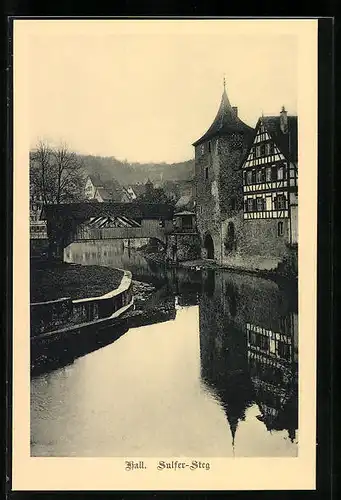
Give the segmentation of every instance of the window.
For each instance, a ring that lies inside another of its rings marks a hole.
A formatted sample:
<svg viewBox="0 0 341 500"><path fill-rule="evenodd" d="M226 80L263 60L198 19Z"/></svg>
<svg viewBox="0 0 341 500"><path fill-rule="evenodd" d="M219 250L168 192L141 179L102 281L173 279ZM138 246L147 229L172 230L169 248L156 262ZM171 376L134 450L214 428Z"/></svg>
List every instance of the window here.
<svg viewBox="0 0 341 500"><path fill-rule="evenodd" d="M256 157L259 157L260 155L260 147L258 146L254 149L256 149Z"/></svg>
<svg viewBox="0 0 341 500"><path fill-rule="evenodd" d="M265 154L265 144L261 144L260 147L260 156L264 156Z"/></svg>
<svg viewBox="0 0 341 500"><path fill-rule="evenodd" d="M267 155L271 155L274 154L274 144L272 143L267 143L266 148L266 153Z"/></svg>
<svg viewBox="0 0 341 500"><path fill-rule="evenodd" d="M272 181L276 181L277 179L277 168L274 164L271 169L271 175Z"/></svg>
<svg viewBox="0 0 341 500"><path fill-rule="evenodd" d="M252 183L253 185L256 181L256 171L254 170L252 170Z"/></svg>
<svg viewBox="0 0 341 500"><path fill-rule="evenodd" d="M284 170L283 166L280 166L278 169L277 175L277 179L279 180L283 180L284 178Z"/></svg>
<svg viewBox="0 0 341 500"><path fill-rule="evenodd" d="M252 184L252 171L248 171L247 174L247 184Z"/></svg>
<svg viewBox="0 0 341 500"><path fill-rule="evenodd" d="M200 155L203 155L205 151L205 149L204 144L201 144L199 148L199 151Z"/></svg>
<svg viewBox="0 0 341 500"><path fill-rule="evenodd" d="M267 167L266 170L266 180L267 182L271 182L272 178L271 173L272 172L271 167Z"/></svg>
<svg viewBox="0 0 341 500"><path fill-rule="evenodd" d="M211 153L211 141L209 141L208 144L208 152Z"/></svg>
<svg viewBox="0 0 341 500"><path fill-rule="evenodd" d="M207 181L208 177L208 167L206 167L205 170L205 178Z"/></svg>
<svg viewBox="0 0 341 500"><path fill-rule="evenodd" d="M248 212L252 212L253 211L254 201L252 198L249 198L247 201L247 210Z"/></svg>
<svg viewBox="0 0 341 500"><path fill-rule="evenodd" d="M283 236L284 229L283 228L283 222L281 221L279 222L278 223L278 229L277 227L278 236Z"/></svg>
<svg viewBox="0 0 341 500"><path fill-rule="evenodd" d="M258 170L256 173L256 179L257 183L261 183L262 181L262 170Z"/></svg>
<svg viewBox="0 0 341 500"><path fill-rule="evenodd" d="M258 342L257 342L261 350L266 351L266 353L269 349L269 341L268 337L262 336L264 335L259 335L258 340Z"/></svg>
<svg viewBox="0 0 341 500"><path fill-rule="evenodd" d="M231 205L231 210L236 210L237 205L237 201L235 196L232 196L231 198L230 207Z"/></svg>
<svg viewBox="0 0 341 500"><path fill-rule="evenodd" d="M288 345L283 342L278 341L277 346L277 350L278 354L280 357L289 361L290 359L290 354L291 348L290 350L290 345Z"/></svg>
<svg viewBox="0 0 341 500"><path fill-rule="evenodd" d="M256 200L256 203L257 211L263 211L264 209L264 199L260 197L259 196Z"/></svg>
<svg viewBox="0 0 341 500"><path fill-rule="evenodd" d="M275 209L279 210L287 208L286 207L286 199L284 195L282 193L275 198Z"/></svg>

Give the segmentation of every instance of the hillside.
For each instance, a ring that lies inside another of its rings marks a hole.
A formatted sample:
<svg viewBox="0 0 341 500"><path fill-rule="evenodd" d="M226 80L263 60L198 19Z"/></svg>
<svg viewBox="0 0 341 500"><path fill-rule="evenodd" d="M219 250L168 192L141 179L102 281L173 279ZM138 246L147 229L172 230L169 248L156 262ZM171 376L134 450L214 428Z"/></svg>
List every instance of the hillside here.
<svg viewBox="0 0 341 500"><path fill-rule="evenodd" d="M113 157L104 157L85 155L80 155L83 161L85 169L88 174L99 174L103 180L109 180L114 178L122 185L126 185L136 183L145 183L149 179L154 183L162 183L166 181L180 181L189 180L194 177L194 159L182 162L170 164L164 163L135 163L123 162Z"/></svg>

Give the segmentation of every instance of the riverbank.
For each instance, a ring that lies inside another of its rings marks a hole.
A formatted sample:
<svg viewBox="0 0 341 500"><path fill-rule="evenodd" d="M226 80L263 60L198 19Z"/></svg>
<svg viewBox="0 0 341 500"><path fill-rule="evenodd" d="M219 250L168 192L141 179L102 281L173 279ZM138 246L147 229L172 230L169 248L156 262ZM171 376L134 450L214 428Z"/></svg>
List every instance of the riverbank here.
<svg viewBox="0 0 341 500"><path fill-rule="evenodd" d="M97 265L85 266L77 264L42 262L31 261L30 272L30 281L31 303L51 301L66 297L73 299L71 300L83 299L89 297L98 297L104 295L117 288L120 284L124 273L122 270Z"/></svg>
<svg viewBox="0 0 341 500"><path fill-rule="evenodd" d="M231 267L224 265L219 265L216 261L208 259L198 259L191 261L182 261L174 263L166 261L166 254L162 252L149 251L145 252L142 248L141 252L147 261L153 262L159 265L163 265L169 267L173 267L184 268L190 270L195 270L199 271L206 270L223 270L238 273L248 274L275 281L288 280L298 280L297 270L294 265L290 262L283 261L278 267L277 269L268 270L264 269L250 269L246 267Z"/></svg>
<svg viewBox="0 0 341 500"><path fill-rule="evenodd" d="M175 318L175 308L165 304L158 304L154 307L149 303L156 291L154 286L144 282L131 280L131 273L126 270L120 286L115 292L120 292L117 296L119 303L122 307L109 317L93 319L89 322L84 322L74 317L69 317L65 320L65 324L60 324L58 329L31 337L31 374L35 376L71 363L78 358L114 342L130 329L170 320ZM82 301L75 300L73 305L78 302L82 306ZM56 317L52 325L56 327ZM122 283L129 278L129 283ZM122 301L118 298L125 295ZM92 301L97 299L88 299Z"/></svg>

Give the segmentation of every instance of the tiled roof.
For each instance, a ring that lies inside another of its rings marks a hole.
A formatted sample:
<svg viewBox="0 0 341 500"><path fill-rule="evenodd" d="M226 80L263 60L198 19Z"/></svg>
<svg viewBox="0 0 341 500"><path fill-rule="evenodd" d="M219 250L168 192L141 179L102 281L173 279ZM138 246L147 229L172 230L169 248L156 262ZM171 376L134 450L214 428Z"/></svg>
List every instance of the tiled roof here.
<svg viewBox="0 0 341 500"><path fill-rule="evenodd" d="M110 201L121 202L124 192L123 188L120 186L118 182L113 179L112 180L104 181L100 187L97 187L97 191L100 195L103 200L106 201Z"/></svg>
<svg viewBox="0 0 341 500"><path fill-rule="evenodd" d="M96 192L100 195L103 200L108 201L112 200L112 193L108 192L105 188L99 187L97 187Z"/></svg>
<svg viewBox="0 0 341 500"><path fill-rule="evenodd" d="M94 187L103 187L103 182L99 175L91 175L87 176L89 177Z"/></svg>
<svg viewBox="0 0 341 500"><path fill-rule="evenodd" d="M224 135L236 132L251 134L253 130L250 126L246 125L237 115L233 109L230 103L225 89L222 95L221 103L217 114L212 124L205 134L199 139L193 143L193 146L196 146L212 137L219 135Z"/></svg>
<svg viewBox="0 0 341 500"><path fill-rule="evenodd" d="M193 197L189 195L185 195L180 197L175 206L177 208L187 207L188 205L192 205L193 203Z"/></svg>
<svg viewBox="0 0 341 500"><path fill-rule="evenodd" d="M86 220L92 217L98 217L103 215L124 216L133 218L138 217L156 219L162 219L171 220L173 216L174 211L173 207L167 204L132 203L128 202L124 203L108 202L99 203L94 200L89 202L53 205L49 205L44 208L42 218L58 217L63 218L68 218L82 220Z"/></svg>
<svg viewBox="0 0 341 500"><path fill-rule="evenodd" d="M296 162L298 161L298 123L297 116L287 116L288 122L288 133L284 134L281 130L280 125L280 116L267 116L260 119L261 121L262 119L267 130L271 135L283 154L291 161Z"/></svg>
<svg viewBox="0 0 341 500"><path fill-rule="evenodd" d="M133 184L127 187L131 187L135 193L137 197L143 195L145 193L146 189L145 185L143 184Z"/></svg>

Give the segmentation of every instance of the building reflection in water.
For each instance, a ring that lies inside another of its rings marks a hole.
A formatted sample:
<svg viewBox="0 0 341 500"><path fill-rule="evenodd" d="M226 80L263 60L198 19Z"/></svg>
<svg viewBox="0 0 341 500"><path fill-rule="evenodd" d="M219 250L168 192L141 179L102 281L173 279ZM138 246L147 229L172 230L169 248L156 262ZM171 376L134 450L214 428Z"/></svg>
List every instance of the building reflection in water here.
<svg viewBox="0 0 341 500"><path fill-rule="evenodd" d="M203 292L200 297L199 304L201 375L204 387L216 398L224 409L231 433L234 446L239 422L244 421L246 410L256 403L259 409L257 419L264 423L268 431L286 430L291 441L295 441L298 424L298 335L297 294L292 290L287 291L282 289L274 282L246 275L223 272L207 271L203 273Z"/></svg>
<svg viewBox="0 0 341 500"><path fill-rule="evenodd" d="M87 242L86 244L74 243L65 250L65 261L87 264L100 264L129 269L137 280L153 283L157 289L144 305L149 315L145 324L157 323L161 318L175 319L177 309L199 304L200 358L202 388L213 397L225 413L230 430L233 447L238 441L238 427L241 422L248 423L248 415L256 411L257 418L267 431L285 431L291 442L296 443L298 424L298 337L297 290L293 284L288 290L272 281L249 275L216 270L196 271L181 269L169 269L146 260L141 253L127 248L120 242Z"/></svg>

